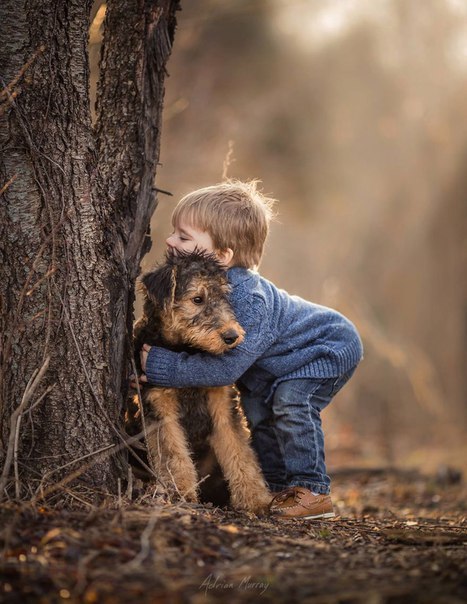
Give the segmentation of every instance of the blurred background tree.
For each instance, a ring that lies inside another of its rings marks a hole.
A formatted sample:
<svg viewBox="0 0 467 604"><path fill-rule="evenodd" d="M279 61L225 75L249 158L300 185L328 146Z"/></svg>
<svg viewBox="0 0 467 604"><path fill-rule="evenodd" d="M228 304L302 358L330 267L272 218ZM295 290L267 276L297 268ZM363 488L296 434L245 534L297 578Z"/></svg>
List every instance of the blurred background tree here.
<svg viewBox="0 0 467 604"><path fill-rule="evenodd" d="M463 441L466 424L467 364L466 242L467 60L467 6L460 0L202 0L184 3L179 22L176 47L170 62L158 187L172 191L174 198L162 197L152 222L154 245L143 266L148 267L162 256L174 203L187 191L220 181L225 175L242 179L261 178L265 192L278 198L279 217L273 227L261 273L288 291L341 310L356 323L364 340L367 356L355 376L325 414L329 464L420 464L430 470L445 462L465 467L467 449Z"/></svg>

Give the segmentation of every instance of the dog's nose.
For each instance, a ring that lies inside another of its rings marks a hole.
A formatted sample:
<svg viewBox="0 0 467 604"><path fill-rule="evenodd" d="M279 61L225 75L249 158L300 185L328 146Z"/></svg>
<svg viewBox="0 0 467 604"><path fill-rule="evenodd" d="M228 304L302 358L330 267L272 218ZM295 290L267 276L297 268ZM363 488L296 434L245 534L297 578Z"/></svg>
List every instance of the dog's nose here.
<svg viewBox="0 0 467 604"><path fill-rule="evenodd" d="M230 345L234 344L238 339L239 335L234 329L230 329L225 332L221 334L221 336L226 345Z"/></svg>

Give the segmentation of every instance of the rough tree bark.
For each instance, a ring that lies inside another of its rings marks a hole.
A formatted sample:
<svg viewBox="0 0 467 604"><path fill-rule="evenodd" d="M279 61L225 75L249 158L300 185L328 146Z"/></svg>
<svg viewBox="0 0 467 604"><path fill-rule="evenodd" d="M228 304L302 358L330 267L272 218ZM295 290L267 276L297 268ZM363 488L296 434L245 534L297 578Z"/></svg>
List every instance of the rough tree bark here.
<svg viewBox="0 0 467 604"><path fill-rule="evenodd" d="M0 190L4 187L0 208L0 356L0 459L10 478L17 467L16 494L26 496L87 464L79 479L88 488L115 491L123 460L107 452L122 442L119 427L128 358L134 284L141 257L148 248L147 229L156 204L154 180L158 158L165 71L173 40L178 0L108 0L106 13L96 126L92 127L89 99L88 33L92 0L3 0L0 10L0 72L2 93L0 99ZM49 364L39 384L29 385L28 413L22 412L16 445L12 436L12 415L20 405L30 380L48 358ZM6 469L7 453L15 462ZM11 480L7 493L12 496Z"/></svg>

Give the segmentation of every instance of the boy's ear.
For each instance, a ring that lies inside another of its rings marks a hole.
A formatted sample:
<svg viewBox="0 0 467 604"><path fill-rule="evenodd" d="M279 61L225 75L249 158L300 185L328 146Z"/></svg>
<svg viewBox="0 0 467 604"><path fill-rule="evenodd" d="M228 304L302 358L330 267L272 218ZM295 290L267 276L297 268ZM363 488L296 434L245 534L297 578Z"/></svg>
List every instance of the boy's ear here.
<svg viewBox="0 0 467 604"><path fill-rule="evenodd" d="M141 276L140 282L144 287L149 298L157 307L162 308L166 307L170 304L173 304L175 294L176 282L176 266L165 264L163 266Z"/></svg>
<svg viewBox="0 0 467 604"><path fill-rule="evenodd" d="M216 251L217 258L218 258L222 265L226 266L224 267L229 267L234 255L233 249L229 248L225 248L224 250L220 250Z"/></svg>

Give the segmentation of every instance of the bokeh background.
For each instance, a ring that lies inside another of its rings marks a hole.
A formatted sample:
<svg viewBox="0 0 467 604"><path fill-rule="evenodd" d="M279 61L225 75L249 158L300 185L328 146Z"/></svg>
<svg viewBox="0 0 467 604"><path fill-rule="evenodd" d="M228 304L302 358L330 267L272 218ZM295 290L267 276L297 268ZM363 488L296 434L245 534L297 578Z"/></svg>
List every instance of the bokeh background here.
<svg viewBox="0 0 467 604"><path fill-rule="evenodd" d="M162 195L152 221L153 248L142 266L147 269L164 253L166 236L171 232L170 215L177 200L188 191L232 177L243 179L260 178L264 192L278 199L278 218L273 225L261 273L291 293L337 308L358 325L367 353L356 374L324 414L329 466L416 466L430 472L445 464L467 470L467 344L467 4L462 0L185 0L182 5L173 54L169 62L161 156L156 186L172 193L173 197ZM91 57L98 43L97 21L91 31Z"/></svg>

